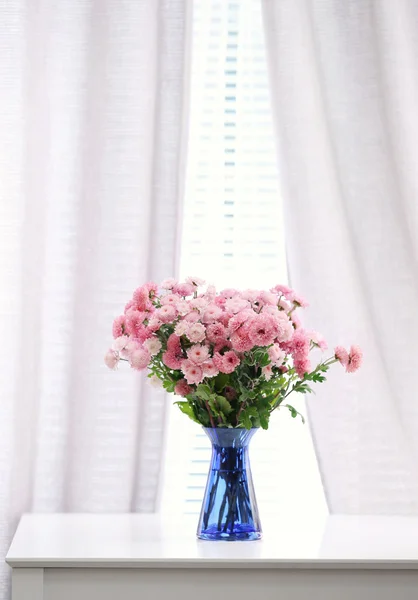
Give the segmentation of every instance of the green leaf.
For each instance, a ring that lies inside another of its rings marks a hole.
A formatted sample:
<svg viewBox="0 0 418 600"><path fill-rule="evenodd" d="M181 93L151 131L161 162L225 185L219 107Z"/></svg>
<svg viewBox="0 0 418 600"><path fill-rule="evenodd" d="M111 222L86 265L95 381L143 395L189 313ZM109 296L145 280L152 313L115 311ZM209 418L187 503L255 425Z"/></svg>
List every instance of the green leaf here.
<svg viewBox="0 0 418 600"><path fill-rule="evenodd" d="M216 397L216 403L218 406L220 411L225 415L227 415L231 413L232 409L231 405L228 400L225 397L218 395Z"/></svg>
<svg viewBox="0 0 418 600"><path fill-rule="evenodd" d="M193 407L186 401L177 401L179 402L174 403L178 405L180 410L185 414L193 421L197 423L201 422L196 418Z"/></svg>
<svg viewBox="0 0 418 600"><path fill-rule="evenodd" d="M209 386L205 384L199 384L197 387L195 394L197 397L205 401L209 401L212 395L212 392Z"/></svg>
<svg viewBox="0 0 418 600"><path fill-rule="evenodd" d="M223 373L219 373L214 379L214 385L216 392L220 392L224 389L227 384L229 379L228 375Z"/></svg>
<svg viewBox="0 0 418 600"><path fill-rule="evenodd" d="M302 414L298 411L291 405L290 404L286 404L285 407L288 408L291 414L292 418L297 418L295 417L300 416L302 423L305 423L305 420Z"/></svg>
<svg viewBox="0 0 418 600"><path fill-rule="evenodd" d="M251 419L253 416L253 418L257 418L258 417L258 413L257 409L253 406L245 408L241 413L240 416L239 424L246 428L246 429L250 429L253 427L253 423Z"/></svg>

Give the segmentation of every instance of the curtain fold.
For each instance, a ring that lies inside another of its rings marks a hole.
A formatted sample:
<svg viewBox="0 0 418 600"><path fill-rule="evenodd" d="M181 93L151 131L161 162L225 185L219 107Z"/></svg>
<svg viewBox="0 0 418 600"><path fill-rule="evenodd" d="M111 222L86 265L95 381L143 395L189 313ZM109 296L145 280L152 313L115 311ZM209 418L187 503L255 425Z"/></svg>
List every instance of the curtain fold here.
<svg viewBox="0 0 418 600"><path fill-rule="evenodd" d="M0 331L1 337L0 394L0 555L4 555L21 512L25 511L153 511L157 503L165 418L165 395L149 388L134 371L110 373L103 363L103 355L110 343L112 319L122 311L134 288L146 280L167 278L177 271L178 236L187 116L190 6L187 0L36 0L15 0L0 7ZM1 569L0 599L8 594L6 569Z"/></svg>
<svg viewBox="0 0 418 600"><path fill-rule="evenodd" d="M382 513L413 514L418 513L418 413L415 400L415 374L418 355L418 265L418 172L414 165L418 127L418 5L412 0L362 0L263 0L264 23L284 201L289 274L293 285L309 298L312 306L306 318L336 344L359 343L365 352L365 367L355 376L345 375L335 367L326 386L317 389L317 396L308 400L310 422L330 511L336 513Z"/></svg>

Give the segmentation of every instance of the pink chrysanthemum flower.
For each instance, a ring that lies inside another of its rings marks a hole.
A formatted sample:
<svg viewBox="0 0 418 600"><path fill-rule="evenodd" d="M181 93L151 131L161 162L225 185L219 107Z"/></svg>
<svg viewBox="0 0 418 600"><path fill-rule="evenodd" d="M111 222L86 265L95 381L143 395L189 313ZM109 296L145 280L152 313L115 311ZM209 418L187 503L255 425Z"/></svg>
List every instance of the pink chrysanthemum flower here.
<svg viewBox="0 0 418 600"><path fill-rule="evenodd" d="M217 306L214 304L209 304L205 309L205 310L202 317L202 322L205 323L212 323L216 321L222 314L222 309Z"/></svg>
<svg viewBox="0 0 418 600"><path fill-rule="evenodd" d="M204 377L213 377L219 374L219 371L215 365L212 359L210 359L201 365L203 370Z"/></svg>
<svg viewBox="0 0 418 600"><path fill-rule="evenodd" d="M179 315L184 316L191 312L191 310L192 310L190 306L189 301L182 299L177 302L176 308L179 314Z"/></svg>
<svg viewBox="0 0 418 600"><path fill-rule="evenodd" d="M115 339L113 346L114 350L117 352L124 350L127 345L129 342L129 337L125 335L123 335Z"/></svg>
<svg viewBox="0 0 418 600"><path fill-rule="evenodd" d="M230 341L234 350L238 352L244 352L248 351L252 349L254 345L248 334L248 328L245 326L243 326L231 335Z"/></svg>
<svg viewBox="0 0 418 600"><path fill-rule="evenodd" d="M215 299L216 295L216 289L214 285L209 285L205 293L205 297L209 300L212 301Z"/></svg>
<svg viewBox="0 0 418 600"><path fill-rule="evenodd" d="M175 293L183 297L189 296L193 294L195 290L194 286L188 283L179 283L174 286L173 291Z"/></svg>
<svg viewBox="0 0 418 600"><path fill-rule="evenodd" d="M277 294L282 295L286 298L288 298L288 299L294 294L294 290L293 290L287 286L283 285L277 285L270 290L270 291Z"/></svg>
<svg viewBox="0 0 418 600"><path fill-rule="evenodd" d="M262 368L262 374L266 380L267 381L268 381L272 378L273 374L272 366L270 365L268 365Z"/></svg>
<svg viewBox="0 0 418 600"><path fill-rule="evenodd" d="M268 353L271 363L275 366L281 366L286 356L284 351L282 350L278 344L275 344L268 349Z"/></svg>
<svg viewBox="0 0 418 600"><path fill-rule="evenodd" d="M172 351L167 351L163 354L162 359L164 364L169 368L174 370L179 369L181 368L181 364L182 360Z"/></svg>
<svg viewBox="0 0 418 600"><path fill-rule="evenodd" d="M241 297L253 304L257 299L261 291L252 289L247 289L242 292Z"/></svg>
<svg viewBox="0 0 418 600"><path fill-rule="evenodd" d="M301 321L298 316L294 311L291 315L291 321L294 328L295 329L299 329L303 326L302 325Z"/></svg>
<svg viewBox="0 0 418 600"><path fill-rule="evenodd" d="M189 302L190 308L194 309L200 313L203 313L206 309L209 303L207 299L201 296L201 297L191 299Z"/></svg>
<svg viewBox="0 0 418 600"><path fill-rule="evenodd" d="M163 323L155 314L149 319L147 327L148 329L151 333L154 333L159 330L159 329Z"/></svg>
<svg viewBox="0 0 418 600"><path fill-rule="evenodd" d="M246 309L241 311L231 318L228 323L228 330L232 333L239 329L242 325L254 317L256 313L251 309Z"/></svg>
<svg viewBox="0 0 418 600"><path fill-rule="evenodd" d="M214 323L207 326L206 332L206 336L209 341L215 344L222 340L226 340L227 331L223 324L219 323Z"/></svg>
<svg viewBox="0 0 418 600"><path fill-rule="evenodd" d="M301 296L295 293L293 293L293 294L289 299L298 307L300 307L305 308L309 306L309 303Z"/></svg>
<svg viewBox="0 0 418 600"><path fill-rule="evenodd" d="M327 349L328 345L325 339L324 339L322 335L315 331L310 331L309 334L311 341L323 351Z"/></svg>
<svg viewBox="0 0 418 600"><path fill-rule="evenodd" d="M309 359L305 357L302 357L302 358L294 360L294 367L296 372L301 379L303 379L304 375L310 371L311 367L311 365Z"/></svg>
<svg viewBox="0 0 418 600"><path fill-rule="evenodd" d="M125 315L131 308L134 308L134 302L135 301L131 300L125 305L124 311Z"/></svg>
<svg viewBox="0 0 418 600"><path fill-rule="evenodd" d="M285 312L280 311L273 316L276 324L276 337L277 341L281 342L285 342L290 340L294 334L294 330L291 322Z"/></svg>
<svg viewBox="0 0 418 600"><path fill-rule="evenodd" d="M116 370L119 362L119 353L112 349L109 349L106 353L104 359L104 361L106 365L109 369Z"/></svg>
<svg viewBox="0 0 418 600"><path fill-rule="evenodd" d="M180 337L174 334L171 334L168 339L167 342L167 350L175 353L181 355L182 350L181 347L181 342Z"/></svg>
<svg viewBox="0 0 418 600"><path fill-rule="evenodd" d="M349 355L348 359L348 363L346 367L346 373L352 373L356 371L361 367L363 359L363 352L359 346L351 346Z"/></svg>
<svg viewBox="0 0 418 600"><path fill-rule="evenodd" d="M279 308L280 308L286 312L288 312L290 311L292 307L291 307L290 303L283 298L280 298L277 303Z"/></svg>
<svg viewBox="0 0 418 600"><path fill-rule="evenodd" d="M277 296L274 294L270 292L266 291L261 291L258 296L257 298L257 302L261 305L272 306L276 306L277 304Z"/></svg>
<svg viewBox="0 0 418 600"><path fill-rule="evenodd" d="M187 355L190 361L191 361L195 364L201 364L205 362L209 357L209 348L200 344L196 344L187 350Z"/></svg>
<svg viewBox="0 0 418 600"><path fill-rule="evenodd" d="M221 339L215 344L214 348L214 352L218 352L218 353L222 351L232 349L232 345L230 341L226 339Z"/></svg>
<svg viewBox="0 0 418 600"><path fill-rule="evenodd" d="M176 394L184 397L192 393L193 389L190 387L185 379L180 379L182 380L178 381L175 387L174 392Z"/></svg>
<svg viewBox="0 0 418 600"><path fill-rule="evenodd" d="M188 338L191 342L196 343L202 342L205 338L205 327L200 323L193 323L190 327L186 334Z"/></svg>
<svg viewBox="0 0 418 600"><path fill-rule="evenodd" d="M167 323L172 321L176 318L177 314L177 312L174 306L170 305L164 305L155 312L155 314L163 323Z"/></svg>
<svg viewBox="0 0 418 600"><path fill-rule="evenodd" d="M120 315L114 320L112 330L113 336L115 339L125 334L126 332L126 316L124 315Z"/></svg>
<svg viewBox="0 0 418 600"><path fill-rule="evenodd" d="M274 342L277 332L277 327L276 322L272 315L260 313L253 318L250 323L248 332L248 336L255 346L267 346Z"/></svg>
<svg viewBox="0 0 418 600"><path fill-rule="evenodd" d="M137 370L142 370L146 368L150 362L151 356L147 349L143 348L139 348L135 350L130 354L130 361L131 367Z"/></svg>
<svg viewBox="0 0 418 600"><path fill-rule="evenodd" d="M178 322L174 330L174 332L177 336L181 336L186 334L190 327L190 322L184 320Z"/></svg>
<svg viewBox="0 0 418 600"><path fill-rule="evenodd" d="M222 357L222 368L218 369L222 372L228 374L232 373L235 369L240 363L240 360L236 354L232 351L227 351Z"/></svg>
<svg viewBox="0 0 418 600"><path fill-rule="evenodd" d="M222 290L219 294L220 298L222 298L226 299L231 298L237 295L239 295L239 291L235 290L237 289L230 288L229 288Z"/></svg>
<svg viewBox="0 0 418 600"><path fill-rule="evenodd" d="M144 346L149 352L151 356L153 356L157 355L160 351L162 347L162 343L161 342L156 336L152 336L152 337L148 339L144 342Z"/></svg>
<svg viewBox="0 0 418 600"><path fill-rule="evenodd" d="M205 280L202 279L197 277L187 277L185 281L186 281L186 283L195 286L193 287L198 287L203 285L205 284Z"/></svg>
<svg viewBox="0 0 418 600"><path fill-rule="evenodd" d="M163 280L160 286L163 289L167 290L171 290L175 287L178 282L174 279L172 278L168 278L164 280Z"/></svg>
<svg viewBox="0 0 418 600"><path fill-rule="evenodd" d="M349 355L347 351L344 347L340 346L337 346L334 351L334 355L336 359L340 362L342 366L346 368L348 364L349 360Z"/></svg>
<svg viewBox="0 0 418 600"><path fill-rule="evenodd" d="M158 286L155 282L149 281L151 282L147 282L144 287L145 287L148 292L149 298L151 299L158 294Z"/></svg>
<svg viewBox="0 0 418 600"><path fill-rule="evenodd" d="M249 302L246 300L238 296L234 297L226 300L225 307L227 311L235 314L249 307Z"/></svg>
<svg viewBox="0 0 418 600"><path fill-rule="evenodd" d="M149 298L149 292L146 286L141 286L134 291L133 295L133 299L135 308L139 311L146 311L152 308L152 304Z"/></svg>
<svg viewBox="0 0 418 600"><path fill-rule="evenodd" d="M300 329L295 331L291 340L291 350L293 357L297 360L301 360L307 357L309 353L310 347L310 339L305 330Z"/></svg>
<svg viewBox="0 0 418 600"><path fill-rule="evenodd" d="M204 377L203 374L203 370L201 366L196 364L191 361L187 359L182 361L181 368L182 371L188 384L197 384L201 383Z"/></svg>
<svg viewBox="0 0 418 600"><path fill-rule="evenodd" d="M193 310L187 314L184 318L184 320L190 324L191 323L195 323L199 321L200 317L199 313L195 310Z"/></svg>
<svg viewBox="0 0 418 600"><path fill-rule="evenodd" d="M161 305L171 305L175 307L176 307L178 302L182 300L181 297L176 294L167 294L163 296L162 296L160 302L161 300Z"/></svg>

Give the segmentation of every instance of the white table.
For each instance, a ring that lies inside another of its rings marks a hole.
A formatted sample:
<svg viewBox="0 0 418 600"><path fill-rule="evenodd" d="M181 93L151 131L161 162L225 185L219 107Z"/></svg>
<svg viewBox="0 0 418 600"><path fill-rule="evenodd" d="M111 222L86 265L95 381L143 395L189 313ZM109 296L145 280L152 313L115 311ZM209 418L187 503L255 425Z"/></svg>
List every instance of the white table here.
<svg viewBox="0 0 418 600"><path fill-rule="evenodd" d="M66 515L25 515L22 519L7 556L7 562L12 568L13 600L158 600L162 599L177 600L309 600L418 600L418 518L400 517L364 517L332 516L322 523L316 519L284 517L283 521L264 525L264 539L259 542L198 542L194 536L196 519L168 524L155 515Z"/></svg>

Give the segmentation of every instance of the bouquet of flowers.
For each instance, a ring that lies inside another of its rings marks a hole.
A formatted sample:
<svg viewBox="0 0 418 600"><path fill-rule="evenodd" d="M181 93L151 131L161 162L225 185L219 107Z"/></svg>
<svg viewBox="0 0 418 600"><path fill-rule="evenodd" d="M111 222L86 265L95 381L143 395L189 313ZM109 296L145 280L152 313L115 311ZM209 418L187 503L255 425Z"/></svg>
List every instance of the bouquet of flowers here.
<svg viewBox="0 0 418 600"><path fill-rule="evenodd" d="M184 283L168 278L159 285L148 283L136 289L123 314L115 319L113 326L114 345L105 355L106 366L115 369L120 361L127 361L134 370L147 370L152 385L161 386L180 397L177 403L181 411L194 421L209 428L268 428L270 415L275 409L286 408L294 418L300 413L287 400L293 392L312 393L312 383L324 383L329 366L339 362L349 374L356 371L362 363L362 352L358 346L351 346L350 351L337 346L331 356L312 365L309 354L316 349L325 351L328 345L319 333L302 328L297 312L307 306L307 302L288 286L277 285L268 291L225 289L218 293L211 284L205 288L202 280L190 276Z"/></svg>

